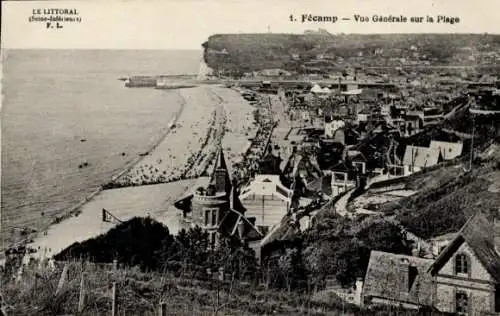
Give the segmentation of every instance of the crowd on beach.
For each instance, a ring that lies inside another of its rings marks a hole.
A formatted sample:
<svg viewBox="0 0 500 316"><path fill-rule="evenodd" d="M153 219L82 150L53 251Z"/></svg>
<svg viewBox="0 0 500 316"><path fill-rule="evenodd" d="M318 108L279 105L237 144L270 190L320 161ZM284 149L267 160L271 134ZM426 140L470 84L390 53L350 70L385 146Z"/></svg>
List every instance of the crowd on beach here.
<svg viewBox="0 0 500 316"><path fill-rule="evenodd" d="M198 157L209 142L217 128L217 111L203 102L192 102L195 100L187 100L186 109L185 114L180 117L175 125L171 129L170 133L160 145L146 156L126 174L114 181L115 187L123 187L163 183L171 182L184 178L189 170L192 168Z"/></svg>
<svg viewBox="0 0 500 316"><path fill-rule="evenodd" d="M240 183L244 183L253 177L258 170L260 165L260 162L266 153L270 145L270 139L277 122L273 118L271 108L271 104L268 97L264 96L259 96L255 105L255 108L253 112L255 122L258 126L258 130L253 138L250 146L244 154L244 158L240 163L235 164L234 168L233 177L238 178Z"/></svg>
<svg viewBox="0 0 500 316"><path fill-rule="evenodd" d="M186 114L180 117L168 136L159 146L150 152L135 166L127 173L105 186L105 189L163 183L192 178L196 178L207 174L213 166L218 148L223 148L229 161L229 166L240 163L246 159L248 151L252 146L251 139L260 139L262 132L262 126L255 118L260 119L260 114L256 116L256 109L252 109L246 101L235 91L219 87L201 88L199 93L205 93L194 102L187 93L187 105ZM199 99L205 101L199 103Z"/></svg>

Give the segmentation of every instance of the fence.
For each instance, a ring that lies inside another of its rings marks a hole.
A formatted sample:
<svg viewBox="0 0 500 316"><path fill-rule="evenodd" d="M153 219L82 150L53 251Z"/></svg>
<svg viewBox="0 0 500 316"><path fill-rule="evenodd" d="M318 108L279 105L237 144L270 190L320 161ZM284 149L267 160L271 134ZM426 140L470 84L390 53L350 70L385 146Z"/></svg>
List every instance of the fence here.
<svg viewBox="0 0 500 316"><path fill-rule="evenodd" d="M197 277L191 276L191 271L186 270L180 275L168 274L158 272L152 274L140 272L134 268L120 267L116 259L112 263L96 263L84 261L60 261L51 266L46 265L30 266L35 269L27 269L20 275L12 279L10 287L15 284L25 291L30 288L29 292L35 294L42 290L42 305L52 305L46 298L55 302L64 302L65 307L57 309L66 311L71 310L70 314L79 315L83 313L94 313L96 308L100 310L100 315L105 314L114 316L130 310L137 304L144 300L150 311L154 310L154 315L173 315L172 310L168 310L169 304L163 298L168 294L164 290L173 287L181 287L202 285L218 292L223 290L231 292L233 285L247 286L246 278L237 279L235 273L227 273L223 267L213 271L202 267L191 267L205 270ZM152 290L155 295L147 297L137 296L133 290L153 281ZM12 315L8 312L13 310L12 306L8 306L0 299L1 315ZM38 310L41 306L33 301L31 308ZM39 280L41 275L45 275L41 284ZM161 281L159 285L157 275L161 275ZM222 304L212 307L221 308ZM47 282L55 285L43 285ZM94 306L98 301L100 307ZM62 315L53 311L55 315ZM58 281L54 283L49 280Z"/></svg>

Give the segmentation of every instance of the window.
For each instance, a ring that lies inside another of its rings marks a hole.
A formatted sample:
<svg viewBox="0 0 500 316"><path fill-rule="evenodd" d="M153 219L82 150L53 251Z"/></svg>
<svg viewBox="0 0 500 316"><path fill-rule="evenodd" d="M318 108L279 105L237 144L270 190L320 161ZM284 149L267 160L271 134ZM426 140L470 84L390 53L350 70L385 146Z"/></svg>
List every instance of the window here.
<svg viewBox="0 0 500 316"><path fill-rule="evenodd" d="M216 226L217 224L217 210L212 210L212 226Z"/></svg>
<svg viewBox="0 0 500 316"><path fill-rule="evenodd" d="M217 209L208 209L210 210L205 210L205 226L217 226Z"/></svg>
<svg viewBox="0 0 500 316"><path fill-rule="evenodd" d="M207 226L209 222L210 210L205 210L205 226Z"/></svg>
<svg viewBox="0 0 500 316"><path fill-rule="evenodd" d="M456 307L456 314L459 315L468 315L469 311L469 305L467 293L459 291L457 291L456 294L456 299L455 303Z"/></svg>
<svg viewBox="0 0 500 316"><path fill-rule="evenodd" d="M455 274L469 274L468 259L467 255L463 254L458 254L455 259Z"/></svg>

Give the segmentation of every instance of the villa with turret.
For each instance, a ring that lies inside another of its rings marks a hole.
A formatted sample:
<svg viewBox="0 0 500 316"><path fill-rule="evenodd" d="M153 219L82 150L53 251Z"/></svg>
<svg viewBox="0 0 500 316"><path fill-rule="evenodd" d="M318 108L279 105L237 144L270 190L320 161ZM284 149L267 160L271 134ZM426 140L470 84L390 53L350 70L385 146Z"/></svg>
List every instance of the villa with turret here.
<svg viewBox="0 0 500 316"><path fill-rule="evenodd" d="M181 198L174 203L175 207L183 212L183 220L190 226L199 226L208 233L212 247L216 247L221 236L227 236L239 238L254 248L257 248L260 242L273 227L281 222L282 218L289 213L291 206L291 198L293 194L293 190L287 188L280 181L278 175L259 175L239 192L229 173L223 151L219 149L214 167L206 187L196 187L193 192Z"/></svg>

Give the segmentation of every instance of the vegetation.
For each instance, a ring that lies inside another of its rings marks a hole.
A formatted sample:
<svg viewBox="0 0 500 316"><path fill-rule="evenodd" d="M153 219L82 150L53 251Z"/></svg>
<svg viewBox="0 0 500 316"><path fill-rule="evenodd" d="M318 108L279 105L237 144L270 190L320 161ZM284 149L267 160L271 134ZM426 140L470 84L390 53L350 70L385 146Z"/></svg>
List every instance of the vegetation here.
<svg viewBox="0 0 500 316"><path fill-rule="evenodd" d="M315 284L319 284L328 277L334 276L342 286L352 285L357 278L365 276L370 256L370 250L377 250L400 254L411 254L411 243L406 238L399 227L385 221L363 222L355 220L350 220L330 214L316 223L305 238L304 257L308 273Z"/></svg>
<svg viewBox="0 0 500 316"><path fill-rule="evenodd" d="M494 35L466 34L386 34L362 35L358 34L336 35L325 33L303 34L219 34L211 36L203 45L205 51L204 56L208 66L216 70L237 76L244 72L264 69L279 68L291 71L307 72L307 67L303 67L305 63L314 60L318 54L344 58L359 56L369 57L386 61L390 58L404 58L409 56L413 53L411 46L418 47L419 53L434 64L441 65L452 64L456 58L466 64L469 52L462 48L467 47L472 47L480 51L500 46L500 36ZM345 67L334 62L333 65L341 69ZM375 56L377 48L380 54ZM293 59L294 54L298 57Z"/></svg>
<svg viewBox="0 0 500 316"><path fill-rule="evenodd" d="M177 274L188 274L194 277L205 274L208 269L215 271L223 267L226 273L235 273L237 278L243 278L256 271L255 255L251 249L234 239L224 238L220 240L220 247L211 250L208 233L197 227L187 230L181 230L177 236L172 236L164 225L150 218L134 218L115 227L107 233L80 243L75 243L54 256L55 260L62 261L83 259L98 263L111 263L115 260L125 266L135 266L144 271L170 271Z"/></svg>
<svg viewBox="0 0 500 316"><path fill-rule="evenodd" d="M380 210L387 213L395 212L397 220L409 231L424 239L435 237L444 234L458 231L470 216L479 209L487 211L492 210L496 215L500 199L500 193L489 191L492 181L488 178L495 170L496 164L476 165L472 172L459 174L463 171L453 167L445 168L418 176L408 184L408 188L420 188L419 192L414 195L407 197L395 202L389 202L383 205Z"/></svg>
<svg viewBox="0 0 500 316"><path fill-rule="evenodd" d="M109 313L111 308L112 284L116 286L116 303L118 314L154 315L161 300L169 313L174 311L176 315L215 315L220 314L241 315L305 315L422 315L422 313L406 311L389 307L367 310L343 303L338 299L325 300L299 286L300 282L295 281L297 275L310 276L313 268L323 275L335 274L347 283L352 276L361 275L366 267L370 248L405 253L408 249L403 237L393 225L381 223L371 227L352 222L328 215L312 229L311 235L300 237L306 250L303 254L300 248L285 246L285 252L278 254L277 264L270 267L267 274L273 276L276 282L263 282L258 271L265 269L257 267L252 251L234 240L224 238L218 250L210 250L207 235L198 228L183 231L174 238L165 226L148 218L135 218L119 225L108 233L82 243L76 243L56 256L60 261L53 267L32 262L25 268L21 279L15 279L4 273L2 279L5 308L8 313L18 315L56 315L74 313L78 310L81 279L83 273L85 298L80 315L101 315ZM114 259L119 259L119 266L115 269L109 264ZM220 267L224 268L224 279L219 279ZM65 265L67 272L63 282L60 281ZM308 279L308 283L313 284L318 279ZM75 258L92 259L93 263ZM313 251L316 246L321 256ZM329 267L328 262L333 262L333 268ZM314 236L321 237L313 241Z"/></svg>
<svg viewBox="0 0 500 316"><path fill-rule="evenodd" d="M39 269L32 265L26 272L21 282L7 281L2 283L6 313L14 315L36 315L47 316L68 314L89 315L109 315L111 310L112 290L113 281L116 285L116 315L157 315L159 301L163 301L168 315L271 315L374 315L442 315L437 313L425 313L414 311L407 311L392 307L382 307L373 310L361 309L354 306L342 304L339 300L327 300L299 293L269 289L262 286L228 281L221 282L215 279L193 279L185 276L181 278L169 273L151 272L145 273L136 268L120 268L112 272L109 268L93 264L73 261L67 263L67 277L61 288L57 290L63 267L59 266L53 269L45 268ZM77 313L79 298L81 271L85 272L84 290L85 297L81 312Z"/></svg>

